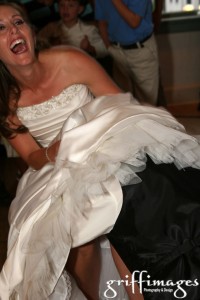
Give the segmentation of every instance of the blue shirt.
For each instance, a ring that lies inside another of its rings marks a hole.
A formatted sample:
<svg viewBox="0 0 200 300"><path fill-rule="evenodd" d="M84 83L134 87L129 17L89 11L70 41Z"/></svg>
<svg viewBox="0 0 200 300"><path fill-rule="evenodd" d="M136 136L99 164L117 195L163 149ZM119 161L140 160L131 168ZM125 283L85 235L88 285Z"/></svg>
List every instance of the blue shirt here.
<svg viewBox="0 0 200 300"><path fill-rule="evenodd" d="M114 5L113 5L111 0L95 0L95 16L96 20L100 20L108 22L108 32L109 38L111 42L116 42L120 43L124 45L129 45L141 41L147 37L152 34L153 30L152 15L152 0L123 0L123 3L132 11L138 15L142 17L140 24L137 28L132 28L121 16L118 12Z"/></svg>

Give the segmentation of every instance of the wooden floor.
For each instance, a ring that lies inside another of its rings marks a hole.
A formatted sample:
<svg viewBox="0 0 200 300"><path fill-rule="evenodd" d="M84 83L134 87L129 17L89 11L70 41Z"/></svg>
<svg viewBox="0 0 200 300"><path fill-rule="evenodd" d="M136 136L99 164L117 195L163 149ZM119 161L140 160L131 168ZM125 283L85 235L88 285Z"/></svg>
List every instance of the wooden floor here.
<svg viewBox="0 0 200 300"><path fill-rule="evenodd" d="M189 103L171 104L167 106L167 108L171 113L174 116L178 119L180 123L182 123L185 127L188 133L192 134L193 135L200 135L200 102L191 102Z"/></svg>
<svg viewBox="0 0 200 300"><path fill-rule="evenodd" d="M198 103L190 105L186 104L178 105L170 105L168 108L178 119L185 127L189 134L198 135L200 136L200 112ZM4 203L0 203L0 269L1 269L6 257L6 254L8 230L9 228L7 218L8 220L8 212L9 204Z"/></svg>
<svg viewBox="0 0 200 300"><path fill-rule="evenodd" d="M189 117L194 118L192 117L200 118L200 102L191 102L189 103L171 104L168 105L167 108L174 116L179 117Z"/></svg>

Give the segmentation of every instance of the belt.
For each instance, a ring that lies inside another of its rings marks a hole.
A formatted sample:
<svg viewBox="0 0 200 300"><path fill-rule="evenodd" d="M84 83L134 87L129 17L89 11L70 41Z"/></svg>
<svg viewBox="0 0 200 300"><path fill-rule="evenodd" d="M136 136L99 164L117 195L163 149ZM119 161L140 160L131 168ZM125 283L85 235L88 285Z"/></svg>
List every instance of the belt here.
<svg viewBox="0 0 200 300"><path fill-rule="evenodd" d="M137 49L142 48L144 47L143 43L147 41L152 35L152 34L148 36L144 39L138 42L132 44L126 45L121 44L117 42L113 42L110 44L115 45L121 48L126 50L133 49Z"/></svg>

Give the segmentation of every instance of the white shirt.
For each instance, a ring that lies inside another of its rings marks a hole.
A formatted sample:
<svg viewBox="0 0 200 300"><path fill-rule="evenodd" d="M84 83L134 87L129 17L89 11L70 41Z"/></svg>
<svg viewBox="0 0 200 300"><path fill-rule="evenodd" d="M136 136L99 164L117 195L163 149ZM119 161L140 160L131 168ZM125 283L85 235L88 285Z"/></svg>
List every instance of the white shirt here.
<svg viewBox="0 0 200 300"><path fill-rule="evenodd" d="M74 26L73 26L69 28L61 21L49 23L38 33L38 37L47 39L48 40L50 44L65 44L74 46L80 48L80 44L86 35L87 36L90 43L95 49L97 58L104 57L109 54L100 35L98 31L98 29L95 25L84 23L83 21L79 20L78 21Z"/></svg>

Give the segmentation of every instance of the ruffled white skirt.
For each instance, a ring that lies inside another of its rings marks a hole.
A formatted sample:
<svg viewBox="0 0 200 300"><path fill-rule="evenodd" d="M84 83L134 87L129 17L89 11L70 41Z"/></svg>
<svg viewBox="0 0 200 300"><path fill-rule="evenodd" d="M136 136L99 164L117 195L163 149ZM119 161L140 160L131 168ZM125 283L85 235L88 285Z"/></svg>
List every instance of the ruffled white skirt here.
<svg viewBox="0 0 200 300"><path fill-rule="evenodd" d="M18 188L17 195L10 208L10 229L8 249L8 256L0 275L0 294L1 300L13 299L30 300L58 299L60 300L69 299L72 292L77 290L70 287L68 274L62 275L71 248L81 245L103 235L111 230L119 214L122 203L122 194L121 185L140 182L140 178L135 173L145 169L146 155L150 156L155 163L174 163L179 168L190 166L200 169L200 147L196 138L186 134L183 127L165 110L131 103L131 96L127 94L100 97L73 112L66 121L57 139L62 139L55 164L49 163L38 171L29 168L21 180ZM102 291L105 287L107 278L102 277L101 281ZM73 299L84 299L81 293ZM109 276L118 276L115 270ZM107 248L103 247L103 252L107 253ZM122 289L118 292L124 294L124 290ZM109 274L105 270L104 275Z"/></svg>

